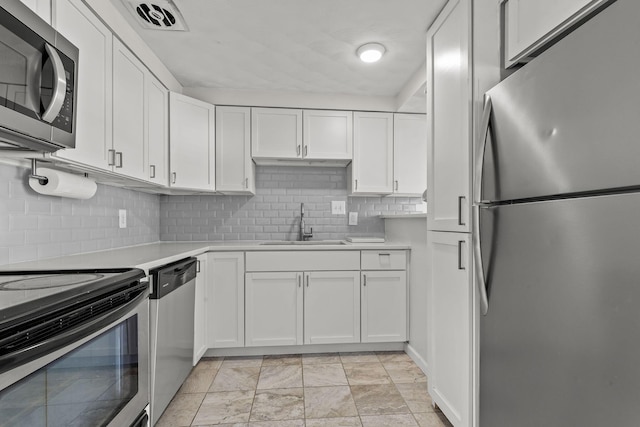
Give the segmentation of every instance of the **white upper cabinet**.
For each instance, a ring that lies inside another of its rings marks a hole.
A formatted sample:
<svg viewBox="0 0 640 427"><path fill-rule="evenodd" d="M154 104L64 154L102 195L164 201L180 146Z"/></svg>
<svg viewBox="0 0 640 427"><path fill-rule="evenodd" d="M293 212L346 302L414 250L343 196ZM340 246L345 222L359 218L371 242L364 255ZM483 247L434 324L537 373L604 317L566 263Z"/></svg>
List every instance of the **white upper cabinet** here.
<svg viewBox="0 0 640 427"><path fill-rule="evenodd" d="M526 62L539 51L562 34L569 28L592 13L610 0L505 0L504 5L504 38L505 42L504 51L505 56L504 61L506 67L522 62Z"/></svg>
<svg viewBox="0 0 640 427"><path fill-rule="evenodd" d="M352 129L353 117L353 113L349 111L305 110L303 112L303 128L304 132L303 139L302 157L309 160L320 159L332 159L348 161L352 159L353 133Z"/></svg>
<svg viewBox="0 0 640 427"><path fill-rule="evenodd" d="M394 194L402 195L421 196L427 186L427 121L425 115L413 114L394 114L394 186Z"/></svg>
<svg viewBox="0 0 640 427"><path fill-rule="evenodd" d="M255 165L251 157L251 109L247 107L225 107L217 106L216 111L216 186L217 192L235 194L255 194Z"/></svg>
<svg viewBox="0 0 640 427"><path fill-rule="evenodd" d="M53 25L60 33L78 47L80 54L78 77L76 120L76 148L59 150L52 155L57 158L64 159L105 170L112 169L108 162L109 151L112 147L112 32L79 0L56 0L53 16Z"/></svg>
<svg viewBox="0 0 640 427"><path fill-rule="evenodd" d="M145 144L146 135L145 120L145 84L148 71L145 67L119 40L114 38L113 51L113 131L114 171L135 178L148 180L147 167L147 148Z"/></svg>
<svg viewBox="0 0 640 427"><path fill-rule="evenodd" d="M168 90L154 77L149 74L147 80L146 91L145 118L147 146L148 150L148 180L164 186L168 186Z"/></svg>
<svg viewBox="0 0 640 427"><path fill-rule="evenodd" d="M41 18L45 21L50 24L52 23L51 4L51 0L19 0L23 3L37 14Z"/></svg>
<svg viewBox="0 0 640 427"><path fill-rule="evenodd" d="M469 0L450 0L427 32L427 107L428 135L427 141L428 175L428 226L430 230L469 232L471 203L470 191L471 139L471 106L472 84L470 64L470 22L471 16Z"/></svg>
<svg viewBox="0 0 640 427"><path fill-rule="evenodd" d="M354 112L353 117L354 136L353 143L353 160L349 168L351 176L350 185L350 194L393 194L393 113Z"/></svg>
<svg viewBox="0 0 640 427"><path fill-rule="evenodd" d="M177 93L170 92L170 187L176 188L214 192L215 188L215 106Z"/></svg>
<svg viewBox="0 0 640 427"><path fill-rule="evenodd" d="M252 119L251 136L252 157L258 159L297 159L302 157L302 110L294 109L268 108L251 108Z"/></svg>

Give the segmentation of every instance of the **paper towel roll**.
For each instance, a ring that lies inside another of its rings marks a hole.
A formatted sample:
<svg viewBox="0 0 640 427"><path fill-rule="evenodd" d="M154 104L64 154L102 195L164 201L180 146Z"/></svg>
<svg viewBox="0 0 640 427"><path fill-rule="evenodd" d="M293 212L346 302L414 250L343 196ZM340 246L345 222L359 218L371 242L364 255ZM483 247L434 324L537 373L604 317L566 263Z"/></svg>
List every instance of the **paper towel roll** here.
<svg viewBox="0 0 640 427"><path fill-rule="evenodd" d="M89 199L95 194L97 187L95 181L85 177L52 169L39 167L37 170L37 175L46 177L48 180L45 184L41 184L38 179L30 177L29 182L30 187L38 193L45 195L56 196L80 199Z"/></svg>

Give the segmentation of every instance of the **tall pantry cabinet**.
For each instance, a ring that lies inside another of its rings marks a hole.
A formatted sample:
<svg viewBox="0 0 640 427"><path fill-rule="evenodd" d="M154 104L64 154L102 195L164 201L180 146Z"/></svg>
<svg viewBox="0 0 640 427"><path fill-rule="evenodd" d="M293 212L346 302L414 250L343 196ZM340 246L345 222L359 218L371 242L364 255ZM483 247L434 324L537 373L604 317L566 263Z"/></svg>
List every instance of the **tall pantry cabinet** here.
<svg viewBox="0 0 640 427"><path fill-rule="evenodd" d="M428 265L427 285L428 303L428 359L429 391L435 403L455 427L477 427L477 332L478 318L476 294L474 285L471 241L472 187L472 156L473 144L482 110L483 94L500 80L500 49L499 2L492 0L449 0L427 32L427 109L428 131L427 135L428 181L427 259Z"/></svg>

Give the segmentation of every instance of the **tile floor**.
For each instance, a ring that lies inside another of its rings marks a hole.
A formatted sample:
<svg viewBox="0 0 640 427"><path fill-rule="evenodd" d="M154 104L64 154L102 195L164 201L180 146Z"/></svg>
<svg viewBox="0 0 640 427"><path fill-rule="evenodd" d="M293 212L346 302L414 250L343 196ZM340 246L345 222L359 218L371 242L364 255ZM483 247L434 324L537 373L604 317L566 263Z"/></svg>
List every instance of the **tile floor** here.
<svg viewBox="0 0 640 427"><path fill-rule="evenodd" d="M273 356L212 358L202 360L193 370L159 421L157 427L217 426L240 427L399 427L405 426L426 427L451 427L442 413L434 409L427 391L427 380L422 372L404 352L369 352L365 353L344 353Z"/></svg>

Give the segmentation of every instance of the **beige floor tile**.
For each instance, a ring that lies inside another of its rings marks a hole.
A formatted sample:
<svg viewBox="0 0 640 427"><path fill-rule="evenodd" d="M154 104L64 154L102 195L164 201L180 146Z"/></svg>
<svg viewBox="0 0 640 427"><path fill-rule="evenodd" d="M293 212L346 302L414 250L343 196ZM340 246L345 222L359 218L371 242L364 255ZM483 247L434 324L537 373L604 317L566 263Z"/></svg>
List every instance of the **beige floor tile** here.
<svg viewBox="0 0 640 427"><path fill-rule="evenodd" d="M349 386L334 386L330 387L313 387L304 389L305 415L306 418L320 418L343 417L356 416L358 413Z"/></svg>
<svg viewBox="0 0 640 427"><path fill-rule="evenodd" d="M281 366L266 366L262 367L257 387L257 389L299 388L303 385L302 380L302 365L283 365Z"/></svg>
<svg viewBox="0 0 640 427"><path fill-rule="evenodd" d="M270 355L264 356L262 366L269 366L292 365L298 365L302 363L301 355Z"/></svg>
<svg viewBox="0 0 640 427"><path fill-rule="evenodd" d="M271 421L300 419L304 418L304 393L302 388L288 388L282 389L257 390L256 393L250 418L250 422L261 421Z"/></svg>
<svg viewBox="0 0 640 427"><path fill-rule="evenodd" d="M305 427L305 419L299 419L297 420L271 421L251 422L246 426L250 427Z"/></svg>
<svg viewBox="0 0 640 427"><path fill-rule="evenodd" d="M434 409L430 395L428 393L426 382L422 382L418 383L400 383L396 384L396 387L412 412L434 412Z"/></svg>
<svg viewBox="0 0 640 427"><path fill-rule="evenodd" d="M392 351L388 352L376 352L378 359L382 362L412 362L412 359L405 353L401 351Z"/></svg>
<svg viewBox="0 0 640 427"><path fill-rule="evenodd" d="M225 367L224 364L218 372L209 389L210 392L244 390L255 390L260 373L260 367Z"/></svg>
<svg viewBox="0 0 640 427"><path fill-rule="evenodd" d="M191 372L181 387L178 393L206 393L209 389L217 373L217 368L211 368L205 365L199 363Z"/></svg>
<svg viewBox="0 0 640 427"><path fill-rule="evenodd" d="M201 358L196 367L196 368L207 369L216 369L216 370L220 368L224 359L223 357L204 357L206 358Z"/></svg>
<svg viewBox="0 0 640 427"><path fill-rule="evenodd" d="M425 382L428 380L420 368L412 362L383 362L384 367L394 383L402 383Z"/></svg>
<svg viewBox="0 0 640 427"><path fill-rule="evenodd" d="M368 363L379 362L377 355L373 352L355 352L351 353L340 353L340 358L343 363Z"/></svg>
<svg viewBox="0 0 640 427"><path fill-rule="evenodd" d="M363 427L391 427L389 426L398 427L418 427L417 422L411 414L402 414L398 415L389 415L367 416L362 416L361 419Z"/></svg>
<svg viewBox="0 0 640 427"><path fill-rule="evenodd" d="M248 422L255 392L251 390L249 391L229 391L223 392L207 393L193 421L193 425L226 424Z"/></svg>
<svg viewBox="0 0 640 427"><path fill-rule="evenodd" d="M418 423L419 427L452 427L452 425L444 415L440 412L432 412L430 413L415 413L414 416Z"/></svg>
<svg viewBox="0 0 640 427"><path fill-rule="evenodd" d="M391 380L387 374L387 372L381 363L343 363L344 370L350 385L361 385L384 384L390 384Z"/></svg>
<svg viewBox="0 0 640 427"><path fill-rule="evenodd" d="M193 393L189 394L179 394L175 396L166 409L164 413L155 425L158 427L177 427L190 426L202 402L205 397L205 393Z"/></svg>
<svg viewBox="0 0 640 427"><path fill-rule="evenodd" d="M332 364L341 363L341 359L338 353L314 353L312 354L302 354L302 361L303 365L328 364Z"/></svg>
<svg viewBox="0 0 640 427"><path fill-rule="evenodd" d="M316 365L303 365L303 375L304 387L316 387L338 385L349 385L342 364L320 364Z"/></svg>
<svg viewBox="0 0 640 427"><path fill-rule="evenodd" d="M225 423L223 424L219 424L199 425L192 425L192 427L249 427L249 423Z"/></svg>
<svg viewBox="0 0 640 427"><path fill-rule="evenodd" d="M260 367L262 364L263 356L238 356L236 357L225 357L222 363L221 367Z"/></svg>
<svg viewBox="0 0 640 427"><path fill-rule="evenodd" d="M310 419L306 419L306 427L361 427L362 425L359 417L341 417L339 418Z"/></svg>
<svg viewBox="0 0 640 427"><path fill-rule="evenodd" d="M351 386L352 394L357 408L360 415L377 415L410 413L410 410L395 386L392 384L384 385L365 385Z"/></svg>

